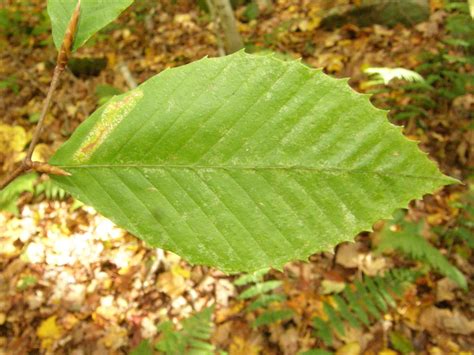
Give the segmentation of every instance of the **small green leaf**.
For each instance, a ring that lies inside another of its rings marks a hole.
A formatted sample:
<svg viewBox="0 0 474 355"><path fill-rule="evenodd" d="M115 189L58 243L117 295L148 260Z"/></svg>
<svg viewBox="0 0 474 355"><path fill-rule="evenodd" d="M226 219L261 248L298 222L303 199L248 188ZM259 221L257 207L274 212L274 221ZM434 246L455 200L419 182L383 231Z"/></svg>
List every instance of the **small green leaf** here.
<svg viewBox="0 0 474 355"><path fill-rule="evenodd" d="M193 263L214 266L228 272L254 271L266 267L281 268L288 261L307 258L315 252L329 250L342 241L350 240L361 231L370 230L377 220L390 217L395 208L407 206L408 202L455 180L441 174L435 164L422 153L415 142L406 139L399 128L388 123L385 112L373 107L367 96L354 92L344 80L333 79L296 61L282 61L271 56L250 55L240 52L226 57L204 59L182 67L166 70L128 93L114 97L83 123L49 162L73 174L68 177L52 177L68 192L151 245L173 251Z"/></svg>
<svg viewBox="0 0 474 355"><path fill-rule="evenodd" d="M257 4L254 0L247 5L243 14L244 18L249 21L254 20L259 16L259 9Z"/></svg>
<svg viewBox="0 0 474 355"><path fill-rule="evenodd" d="M72 50L75 51L80 47L94 34L118 17L120 13L133 3L133 0L81 0L80 16ZM53 38L56 48L59 50L62 44L66 30L77 3L77 0L48 0L48 13L51 19Z"/></svg>
<svg viewBox="0 0 474 355"><path fill-rule="evenodd" d="M246 312L251 312L256 310L267 306L275 302L281 302L286 300L286 296L285 295L275 294L265 294L267 295L263 295L256 300L251 303L246 309Z"/></svg>
<svg viewBox="0 0 474 355"><path fill-rule="evenodd" d="M259 270L249 274L243 275L236 280L235 279L234 284L238 286L242 286L250 283L254 283L261 282L266 273L268 273L270 269L269 268L266 268Z"/></svg>
<svg viewBox="0 0 474 355"><path fill-rule="evenodd" d="M38 112L34 112L36 113L31 114L28 119L30 123L36 123L38 122L40 117L40 113Z"/></svg>
<svg viewBox="0 0 474 355"><path fill-rule="evenodd" d="M277 280L272 280L274 281L270 281L259 283L249 288L242 293L239 297L239 299L246 299L259 295L263 294L274 289L278 287L282 284L282 282Z"/></svg>
<svg viewBox="0 0 474 355"><path fill-rule="evenodd" d="M113 96L118 95L123 93L121 90L110 85L99 85L96 87L95 94L98 99L98 104L101 105L105 104L108 100L112 98Z"/></svg>
<svg viewBox="0 0 474 355"><path fill-rule="evenodd" d="M30 287L35 285L37 283L37 279L36 277L31 275L28 275L23 277L18 281L17 285L17 289L21 291L25 290Z"/></svg>
<svg viewBox="0 0 474 355"><path fill-rule="evenodd" d="M413 353L414 349L412 343L407 337L402 334L398 332L391 332L389 335L390 341L393 348L398 351L402 354L406 354Z"/></svg>
<svg viewBox="0 0 474 355"><path fill-rule="evenodd" d="M20 89L17 79L15 75L13 75L8 77L4 80L0 81L0 89L10 89L16 94L18 94Z"/></svg>

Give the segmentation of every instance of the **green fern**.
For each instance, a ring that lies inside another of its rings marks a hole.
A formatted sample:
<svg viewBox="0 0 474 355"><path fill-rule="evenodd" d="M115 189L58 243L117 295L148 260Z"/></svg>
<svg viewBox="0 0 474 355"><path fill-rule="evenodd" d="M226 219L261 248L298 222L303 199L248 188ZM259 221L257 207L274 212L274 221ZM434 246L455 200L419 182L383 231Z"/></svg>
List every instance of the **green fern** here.
<svg viewBox="0 0 474 355"><path fill-rule="evenodd" d="M159 325L158 328L162 335L160 340L155 346L157 350L168 355L188 354L195 355L210 355L215 353L215 347L209 341L213 331L213 324L211 320L213 311L213 307L205 309L182 321L182 330L176 330L171 321L167 321Z"/></svg>
<svg viewBox="0 0 474 355"><path fill-rule="evenodd" d="M456 222L450 227L443 229L438 227L437 231L450 246L456 241L464 241L469 249L474 249L474 185L470 184L469 186L469 190L459 202L453 203L452 207L459 208L459 213Z"/></svg>
<svg viewBox="0 0 474 355"><path fill-rule="evenodd" d="M462 272L449 262L447 258L442 255L441 252L434 247L426 240L422 237L421 232L424 223L422 222L416 224L407 222L403 218L403 214L398 214L393 222L387 223L381 234L381 241L378 247L378 251L385 251L394 249L399 251L416 260L422 261L441 274L448 277L459 285L462 289L467 290L467 282ZM393 231L391 227L398 224L400 231Z"/></svg>
<svg viewBox="0 0 474 355"><path fill-rule="evenodd" d="M37 173L30 173L17 178L13 182L0 192L0 211L6 211L18 216L19 211L17 207L17 201L20 196L23 192L34 192L34 184L37 178Z"/></svg>
<svg viewBox="0 0 474 355"><path fill-rule="evenodd" d="M347 325L358 329L371 324L371 320L377 320L381 318L389 311L389 307L396 308L396 302L395 297L402 297L405 286L414 281L419 274L414 271L406 269L396 269L389 272L384 276L368 277L364 277L362 281L356 281L351 285L346 286L341 295L334 294L331 298L331 302L324 302L323 307L325 319L319 317L313 318L313 324L316 330L316 335L324 341L327 345L331 345L334 333L344 336Z"/></svg>
<svg viewBox="0 0 474 355"><path fill-rule="evenodd" d="M276 323L280 321L291 319L293 316L293 311L289 309L281 309L277 310L266 310L253 321L252 326L255 328L262 326Z"/></svg>
<svg viewBox="0 0 474 355"><path fill-rule="evenodd" d="M153 350L149 340L142 340L134 349L133 348L129 354L130 355L153 355Z"/></svg>
<svg viewBox="0 0 474 355"><path fill-rule="evenodd" d="M42 181L35 186L35 190L34 193L36 197L42 194L49 200L63 200L70 195L51 180L51 179L47 178L47 179Z"/></svg>
<svg viewBox="0 0 474 355"><path fill-rule="evenodd" d="M277 288L281 286L282 282L277 280L264 281L264 276L268 273L269 269L263 269L251 274L243 275L233 283L238 286L249 286L239 295L239 299L244 300L253 300L245 309L246 312L256 312L254 311L262 310L261 314L252 322L252 327L256 328L262 326L271 324L292 318L293 312L289 309L281 308L281 304L286 300L286 296L281 294L273 293Z"/></svg>
<svg viewBox="0 0 474 355"><path fill-rule="evenodd" d="M29 173L16 179L6 188L0 192L0 210L7 211L16 215L18 215L17 201L21 194L25 192L31 192L35 196L39 196L43 194L48 200L62 200L69 196L66 191L61 188L48 178L46 180L38 179L38 174L34 173Z"/></svg>

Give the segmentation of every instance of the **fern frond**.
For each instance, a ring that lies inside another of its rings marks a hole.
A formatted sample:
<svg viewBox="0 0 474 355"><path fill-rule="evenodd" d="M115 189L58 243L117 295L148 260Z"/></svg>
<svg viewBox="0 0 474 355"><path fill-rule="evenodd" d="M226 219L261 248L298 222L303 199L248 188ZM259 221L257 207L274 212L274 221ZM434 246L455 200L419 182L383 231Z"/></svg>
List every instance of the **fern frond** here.
<svg viewBox="0 0 474 355"><path fill-rule="evenodd" d="M63 200L68 196L67 192L63 189L61 188L50 179L48 178L35 186L35 195L38 196L42 194L49 200Z"/></svg>
<svg viewBox="0 0 474 355"><path fill-rule="evenodd" d="M277 280L272 280L274 281L269 281L258 283L245 290L238 298L242 300L251 298L260 295L262 295L281 286L282 282Z"/></svg>
<svg viewBox="0 0 474 355"><path fill-rule="evenodd" d="M153 355L153 350L149 340L142 340L134 349L133 348L129 354L130 355Z"/></svg>
<svg viewBox="0 0 474 355"><path fill-rule="evenodd" d="M336 294L333 297L333 298L342 317L353 327L358 329L362 327L359 321L357 320L356 316L352 314L350 310L350 306L348 306L346 302L343 298Z"/></svg>
<svg viewBox="0 0 474 355"><path fill-rule="evenodd" d="M370 321L368 316L361 305L357 302L359 302L356 295L350 287L346 287L343 291L343 295L347 301L350 305L350 308L361 322L366 326L370 326Z"/></svg>
<svg viewBox="0 0 474 355"><path fill-rule="evenodd" d="M364 282L370 296L371 294L378 308L382 313L386 313L388 310L388 306L385 300L382 295L382 291L376 286L373 280L373 278L369 277L365 277Z"/></svg>
<svg viewBox="0 0 474 355"><path fill-rule="evenodd" d="M270 294L268 295L263 295L254 301L246 308L246 312L250 312L266 307L272 303L275 302L282 302L286 300L286 296L279 294Z"/></svg>
<svg viewBox="0 0 474 355"><path fill-rule="evenodd" d="M253 321L252 326L252 327L256 328L260 326L272 324L282 321L290 319L293 317L293 311L289 309L283 309L279 310L268 310L264 312Z"/></svg>
<svg viewBox="0 0 474 355"><path fill-rule="evenodd" d="M374 277L372 281L372 282L376 284L372 286L373 288L377 289L380 294L383 298L386 303L387 304L391 307L396 307L396 302L394 299L384 286L383 280L379 277ZM390 282L387 282L387 287L389 283Z"/></svg>
<svg viewBox="0 0 474 355"><path fill-rule="evenodd" d="M236 280L235 279L234 284L237 286L243 286L252 283L262 282L264 276L268 273L270 269L268 268L264 268L253 273L247 274L240 277Z"/></svg>
<svg viewBox="0 0 474 355"><path fill-rule="evenodd" d="M389 309L389 307L396 308L396 303L394 297L396 293L400 296L400 291L405 288L407 283L413 282L419 274L415 271L404 269L399 270L395 269L383 276L369 277L364 277L362 281L357 280L351 285L346 286L341 295L332 295L332 302L323 302L323 310L327 320L317 317L313 319L313 324L316 331L316 335L322 339L327 345L332 345L332 334L335 332L341 336L345 336L345 330L346 324L355 328L361 328L362 324L368 327L371 323L370 318L377 320L381 318ZM398 291L391 293L395 287Z"/></svg>
<svg viewBox="0 0 474 355"><path fill-rule="evenodd" d="M328 345L332 345L332 332L331 327L328 325L329 324L320 318L317 317L313 319L313 325L316 331L316 336L321 339L324 343Z"/></svg>
<svg viewBox="0 0 474 355"><path fill-rule="evenodd" d="M341 336L345 336L344 324L342 320L339 317L337 310L332 307L328 303L324 302L323 307L324 311L328 317L328 321Z"/></svg>
<svg viewBox="0 0 474 355"><path fill-rule="evenodd" d="M400 231L395 232L391 230L390 224L383 229L381 235L382 239L377 249L382 252L394 249L403 253L413 259L425 262L432 268L455 282L463 289L467 290L467 282L462 272L449 262L447 258L442 255L441 252L434 247L426 240L421 235L422 222L415 224L406 222L402 220L399 224L401 228Z"/></svg>
<svg viewBox="0 0 474 355"><path fill-rule="evenodd" d="M260 326L267 325L292 318L293 314L293 311L287 308L281 307L282 302L286 300L286 296L282 294L274 293L275 290L282 285L282 282L278 280L274 280L264 281L264 277L268 273L269 269L263 269L254 273L242 276L233 283L238 286L246 285L248 286L237 298L241 300L253 300L245 309L246 313L262 311L251 324L255 328Z"/></svg>
<svg viewBox="0 0 474 355"><path fill-rule="evenodd" d="M179 332L175 330L171 321L167 321L162 323L157 327L159 332L161 333L161 338L157 344L156 342L155 348L160 351L168 355L172 355L176 354L180 351L184 351L186 347L186 340L184 336Z"/></svg>
<svg viewBox="0 0 474 355"><path fill-rule="evenodd" d="M178 332L174 327L171 321L167 321L159 325L158 328L162 335L160 341L155 345L156 349L168 355L189 354L211 355L215 353L215 347L209 343L213 330L213 324L211 320L213 311L213 307L205 309L182 321L182 329Z"/></svg>
<svg viewBox="0 0 474 355"><path fill-rule="evenodd" d="M364 300L364 305L366 309L375 319L379 319L382 315L374 302L373 298L371 296L367 291L364 285L358 280L354 282L354 284L356 288L356 293L358 298Z"/></svg>
<svg viewBox="0 0 474 355"><path fill-rule="evenodd" d="M0 192L0 211L6 211L16 215L19 213L17 206L17 200L23 192L34 192L34 184L36 180L38 175L35 173L30 173L21 176L17 178L10 184L2 190Z"/></svg>

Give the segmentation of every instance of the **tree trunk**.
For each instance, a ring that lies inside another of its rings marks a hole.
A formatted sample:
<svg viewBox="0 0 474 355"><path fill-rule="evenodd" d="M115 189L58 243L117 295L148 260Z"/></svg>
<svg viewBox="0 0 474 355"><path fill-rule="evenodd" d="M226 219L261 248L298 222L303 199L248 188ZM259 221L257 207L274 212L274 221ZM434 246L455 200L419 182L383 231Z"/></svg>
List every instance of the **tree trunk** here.
<svg viewBox="0 0 474 355"><path fill-rule="evenodd" d="M211 6L215 9L216 18L219 23L219 27L222 31L224 39L224 45L226 53L229 54L237 51L243 48L243 42L239 33L238 32L234 15L231 5L229 0L210 0Z"/></svg>
<svg viewBox="0 0 474 355"><path fill-rule="evenodd" d="M211 0L206 0L207 7L208 7L212 22L214 33L216 37L219 56L224 56L227 54L226 53L223 42L219 24L219 20L216 15L216 10Z"/></svg>

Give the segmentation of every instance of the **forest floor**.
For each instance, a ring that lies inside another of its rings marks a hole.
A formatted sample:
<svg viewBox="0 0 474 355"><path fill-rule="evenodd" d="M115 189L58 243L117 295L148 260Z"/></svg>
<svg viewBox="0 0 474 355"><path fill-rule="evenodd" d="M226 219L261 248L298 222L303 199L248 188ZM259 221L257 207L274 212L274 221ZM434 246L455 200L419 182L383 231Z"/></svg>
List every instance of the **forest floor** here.
<svg viewBox="0 0 474 355"><path fill-rule="evenodd" d="M143 339L158 340L157 324L169 319L178 321L210 305L215 305L213 345L232 354L293 354L315 348L325 348L341 354L398 354L407 345L407 353L432 354L472 354L474 329L473 252L462 243L447 243L442 233L457 227L461 218L466 219L465 207L471 197L467 178L473 139L467 111L472 110L472 93L451 104L431 110L427 117L398 121L407 136L420 141L420 145L446 174L462 180L465 184L449 186L410 205L406 220L422 226L420 233L441 251L465 276L469 284L469 291L460 290L452 281L433 271L424 274L380 320L363 329L352 329L328 346L314 335L313 318L322 314L323 302L328 295L361 275L375 275L399 266L417 264L396 253L377 253L375 249L384 223L379 221L371 233L365 233L331 253L313 255L308 262L289 263L282 272L272 270L265 278L283 281L280 291L288 296L284 306L294 311L291 319L255 329L250 325L256 314L243 312L246 303L237 297L242 288L234 284L235 278L210 268L190 265L172 253L147 248L145 244L96 213L92 208L80 205L70 197L49 199L42 193L25 192L17 200L18 213L1 212L0 217L0 354L54 353L59 354L126 354ZM101 85L108 85L122 91L129 90L120 65L127 66L135 81L140 83L168 67L179 66L207 56L218 56L215 33L208 16L190 0L167 4L139 1L77 53L74 57L100 59L79 75L66 71L57 90L37 154L40 159L47 159L98 106ZM244 21L244 7L238 9L239 29L249 50L275 50L289 58L301 58L307 65L323 68L329 74L339 77L350 77L350 86L364 92L368 78L363 72L364 67L401 67L412 69L421 63L421 52L436 50L444 33L443 22L447 13L433 0L430 20L408 28L375 26L360 28L352 24L330 31L319 29L319 2L308 0L279 0L268 13L262 13L256 20ZM0 82L9 84L0 86L0 167L3 174L22 158L21 152L31 137L51 76L56 54L51 38L44 1L19 2L7 0L0 10L19 14L8 33L0 33ZM391 94L402 106L408 99L395 89Z"/></svg>

